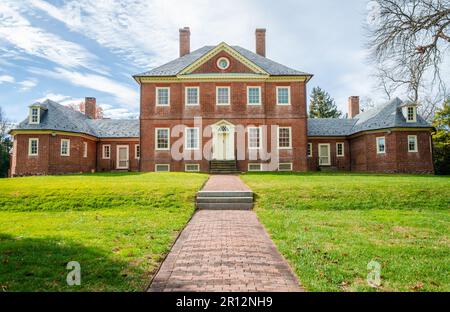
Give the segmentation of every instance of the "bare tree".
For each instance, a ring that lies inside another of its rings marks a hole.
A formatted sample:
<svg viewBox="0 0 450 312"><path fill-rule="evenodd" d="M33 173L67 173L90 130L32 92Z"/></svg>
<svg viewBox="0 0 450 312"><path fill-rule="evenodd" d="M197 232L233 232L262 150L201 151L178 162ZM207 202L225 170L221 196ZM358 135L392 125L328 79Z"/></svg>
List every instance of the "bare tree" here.
<svg viewBox="0 0 450 312"><path fill-rule="evenodd" d="M65 105L68 107L76 111L83 113L85 113L85 102L81 102L77 103L72 103ZM104 118L104 114L103 110L100 106L96 106L96 110L95 115L96 113L96 119L100 119Z"/></svg>
<svg viewBox="0 0 450 312"><path fill-rule="evenodd" d="M377 12L375 22L369 26L369 47L371 51L371 58L377 65L377 76L380 82L380 88L390 99L395 91L404 88L409 100L418 103L422 100L421 92L425 91L426 96L429 96L423 86L430 82L433 86L437 85L441 96L444 94L445 84L441 76L441 68L444 58L449 57L450 37L450 0L375 0ZM433 108L432 103L430 107L426 107L426 112Z"/></svg>
<svg viewBox="0 0 450 312"><path fill-rule="evenodd" d="M9 129L11 125L10 121L8 120L3 112L2 108L0 106L0 143L5 142L3 141L7 138Z"/></svg>

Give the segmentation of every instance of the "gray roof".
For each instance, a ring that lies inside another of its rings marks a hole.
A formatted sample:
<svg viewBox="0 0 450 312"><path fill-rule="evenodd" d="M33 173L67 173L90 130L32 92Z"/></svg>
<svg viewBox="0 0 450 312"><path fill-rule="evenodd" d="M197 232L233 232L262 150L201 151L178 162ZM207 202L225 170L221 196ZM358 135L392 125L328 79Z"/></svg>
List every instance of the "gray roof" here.
<svg viewBox="0 0 450 312"><path fill-rule="evenodd" d="M187 67L216 47L217 46L205 46L203 47L163 65L146 72L139 74L133 76L135 77L160 76L175 76ZM295 70L280 64L241 47L239 46L231 46L231 48L235 50L243 56L264 70L271 75L277 76L278 75L306 75L310 76L311 74Z"/></svg>
<svg viewBox="0 0 450 312"><path fill-rule="evenodd" d="M355 134L362 131L401 127L422 128L431 128L432 126L419 115L417 114L416 122L406 122L406 120L402 113L401 109L404 104L400 99L396 98L394 100L357 115L352 119L339 119L335 118L325 119L308 119L308 136L345 136Z"/></svg>
<svg viewBox="0 0 450 312"><path fill-rule="evenodd" d="M100 119L93 120L83 114L72 109L50 100L45 100L44 102L32 104L34 105L38 104L42 107L40 120L40 124L29 124L28 118L23 121L12 130L48 130L72 132L85 134L101 138L120 138L139 137L139 120L135 119L128 120Z"/></svg>

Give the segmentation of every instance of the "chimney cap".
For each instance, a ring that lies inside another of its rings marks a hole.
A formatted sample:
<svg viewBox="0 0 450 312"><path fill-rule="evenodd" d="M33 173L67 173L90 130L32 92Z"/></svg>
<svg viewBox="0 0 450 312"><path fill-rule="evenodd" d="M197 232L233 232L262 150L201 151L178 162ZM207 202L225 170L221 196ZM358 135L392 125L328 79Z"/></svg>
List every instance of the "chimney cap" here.
<svg viewBox="0 0 450 312"><path fill-rule="evenodd" d="M185 27L179 29L180 32L189 32L190 34L190 27L185 26Z"/></svg>
<svg viewBox="0 0 450 312"><path fill-rule="evenodd" d="M260 32L265 33L266 32L266 28L256 28L255 32L257 33Z"/></svg>

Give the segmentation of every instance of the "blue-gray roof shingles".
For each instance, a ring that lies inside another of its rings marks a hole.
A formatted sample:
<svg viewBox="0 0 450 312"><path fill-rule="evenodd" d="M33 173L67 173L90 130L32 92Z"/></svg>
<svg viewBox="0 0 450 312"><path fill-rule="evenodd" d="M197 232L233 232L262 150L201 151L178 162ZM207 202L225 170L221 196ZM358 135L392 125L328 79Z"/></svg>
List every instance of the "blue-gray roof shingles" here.
<svg viewBox="0 0 450 312"><path fill-rule="evenodd" d="M91 119L83 114L72 109L50 100L46 100L38 104L43 108L39 124L29 124L28 118L23 121L12 130L46 130L61 131L85 134L99 138L139 138L139 120L135 119L127 120L123 119L119 120L111 119Z"/></svg>
<svg viewBox="0 0 450 312"><path fill-rule="evenodd" d="M187 67L215 48L217 46L205 46L203 47L163 65L146 72L139 74L133 76L135 77L167 76L175 76ZM232 46L231 48L264 70L270 75L278 76L282 75L291 76L289 75L312 76L311 74L295 70L273 61L267 58L250 51L239 46Z"/></svg>
<svg viewBox="0 0 450 312"><path fill-rule="evenodd" d="M335 118L325 119L308 119L308 136L348 136L359 132L371 130L395 128L432 128L432 126L419 115L417 115L416 122L407 122L402 113L401 108L404 103L399 99L397 98L393 100L377 107L357 115L352 119L339 119Z"/></svg>

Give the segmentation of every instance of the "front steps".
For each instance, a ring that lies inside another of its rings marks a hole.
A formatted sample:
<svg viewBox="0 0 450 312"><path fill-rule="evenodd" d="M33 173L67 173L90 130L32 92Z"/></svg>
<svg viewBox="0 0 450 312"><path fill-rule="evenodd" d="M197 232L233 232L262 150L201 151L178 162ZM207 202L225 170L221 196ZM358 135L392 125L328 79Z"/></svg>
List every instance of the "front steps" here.
<svg viewBox="0 0 450 312"><path fill-rule="evenodd" d="M198 191L196 199L196 203L197 209L222 210L251 210L253 206L253 192L249 191Z"/></svg>
<svg viewBox="0 0 450 312"><path fill-rule="evenodd" d="M212 160L210 163L210 173L215 174L228 174L239 173L239 169L238 171L237 166L236 160Z"/></svg>

